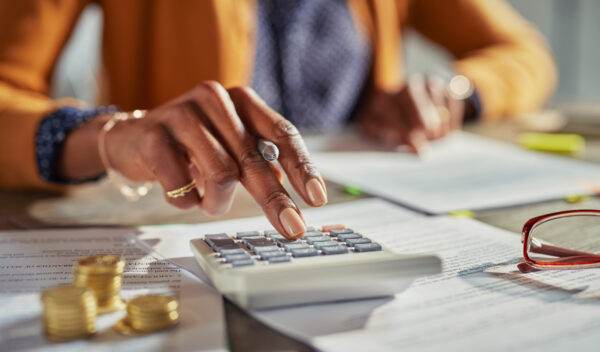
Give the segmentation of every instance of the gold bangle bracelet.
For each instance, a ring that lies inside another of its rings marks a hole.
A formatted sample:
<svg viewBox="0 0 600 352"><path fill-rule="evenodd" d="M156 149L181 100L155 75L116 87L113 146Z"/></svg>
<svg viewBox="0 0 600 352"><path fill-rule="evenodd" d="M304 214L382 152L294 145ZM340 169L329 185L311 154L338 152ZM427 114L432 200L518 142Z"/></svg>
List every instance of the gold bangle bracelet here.
<svg viewBox="0 0 600 352"><path fill-rule="evenodd" d="M109 180L128 201L136 201L147 194L152 187L152 183L146 182L138 186L131 186L127 184L126 185L127 179L111 167L106 150L106 135L117 123L131 119L135 119L144 118L146 111L144 110L135 110L131 112L120 112L114 113L110 119L105 123L100 131L98 138L98 147L100 158L106 171Z"/></svg>

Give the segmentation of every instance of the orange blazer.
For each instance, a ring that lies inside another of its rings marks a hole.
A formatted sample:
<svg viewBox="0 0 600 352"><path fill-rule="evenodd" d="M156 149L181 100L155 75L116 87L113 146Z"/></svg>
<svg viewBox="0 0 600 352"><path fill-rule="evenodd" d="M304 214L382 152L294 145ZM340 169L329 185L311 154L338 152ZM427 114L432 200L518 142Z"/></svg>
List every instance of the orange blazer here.
<svg viewBox="0 0 600 352"><path fill-rule="evenodd" d="M104 11L103 60L107 91L104 103L115 104L124 109L152 108L188 90L202 80L217 80L225 86L249 85L254 55L256 16L256 0L96 0ZM474 82L482 101L485 116L493 117L517 113L538 107L549 97L555 85L556 69L546 44L537 31L502 0L347 0L356 23L367 34L373 49L373 64L370 83L371 89L395 89L402 86L401 35L407 27L413 28L455 56L454 69L470 78ZM0 188L48 188L37 172L34 138L38 123L46 115L65 102L50 100L47 95L53 67L81 12L90 0L0 0Z"/></svg>

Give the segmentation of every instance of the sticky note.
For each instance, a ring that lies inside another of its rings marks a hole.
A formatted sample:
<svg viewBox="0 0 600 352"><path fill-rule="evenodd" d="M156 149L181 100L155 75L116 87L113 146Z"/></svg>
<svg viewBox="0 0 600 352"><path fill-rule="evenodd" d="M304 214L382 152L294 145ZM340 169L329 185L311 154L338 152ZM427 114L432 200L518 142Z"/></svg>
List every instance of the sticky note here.
<svg viewBox="0 0 600 352"><path fill-rule="evenodd" d="M530 149L550 152L578 154L585 150L585 141L582 136L575 134L564 134L542 133L523 133L518 136L518 141L521 146L525 148Z"/></svg>

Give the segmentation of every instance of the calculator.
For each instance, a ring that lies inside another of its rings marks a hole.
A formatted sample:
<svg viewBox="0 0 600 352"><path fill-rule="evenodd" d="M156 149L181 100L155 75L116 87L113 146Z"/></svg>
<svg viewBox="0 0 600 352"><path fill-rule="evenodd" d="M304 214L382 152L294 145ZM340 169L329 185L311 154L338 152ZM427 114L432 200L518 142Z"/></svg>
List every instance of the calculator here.
<svg viewBox="0 0 600 352"><path fill-rule="evenodd" d="M398 254L371 240L365 235L343 225L329 225L320 227L308 227L305 236L296 240L289 240L274 230L238 232L234 234L223 233L211 234L190 241L191 248L197 261L217 289L225 296L244 308L265 308L321 302L326 302L389 296L404 291L416 277L439 273L441 269L441 261L437 256L421 254Z"/></svg>

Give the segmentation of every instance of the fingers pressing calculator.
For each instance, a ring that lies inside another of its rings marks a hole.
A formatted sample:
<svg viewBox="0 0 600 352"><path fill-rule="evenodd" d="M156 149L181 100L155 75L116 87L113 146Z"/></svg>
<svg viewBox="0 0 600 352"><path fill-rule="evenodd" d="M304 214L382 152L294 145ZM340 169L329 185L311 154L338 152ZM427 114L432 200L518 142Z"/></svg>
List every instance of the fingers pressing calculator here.
<svg viewBox="0 0 600 352"><path fill-rule="evenodd" d="M197 261L219 291L242 307L249 308L262 308L311 303L388 296L401 292L417 277L441 272L441 261L437 256L420 254L410 255L394 253L360 233L341 225L330 225L319 228L309 227L302 238L290 241L274 230L210 234L190 241L191 248Z"/></svg>

